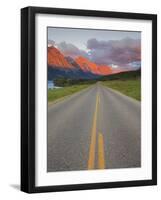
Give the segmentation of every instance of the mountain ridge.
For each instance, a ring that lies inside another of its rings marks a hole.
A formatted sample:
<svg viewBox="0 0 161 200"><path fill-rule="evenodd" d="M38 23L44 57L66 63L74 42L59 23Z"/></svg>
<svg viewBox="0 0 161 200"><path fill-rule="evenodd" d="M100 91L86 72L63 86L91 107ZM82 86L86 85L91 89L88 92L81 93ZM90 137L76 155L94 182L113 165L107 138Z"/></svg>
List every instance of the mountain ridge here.
<svg viewBox="0 0 161 200"><path fill-rule="evenodd" d="M106 65L99 65L93 62L87 58L82 56L79 56L75 58L73 58L69 56L64 56L64 55L59 49L52 45L53 46L48 46L47 51L48 71L48 79L52 80L53 79L59 77L63 77L77 79L75 78L82 79L89 79L101 77L119 73L122 72L122 71L118 69L114 69L110 66Z"/></svg>
<svg viewBox="0 0 161 200"><path fill-rule="evenodd" d="M59 67L60 68L67 69L71 69L73 68L71 64L69 63L68 62L65 58L63 54L56 48L54 46L50 46L49 48L48 46L48 54L47 52L48 56L48 63L49 65L54 67L55 66Z"/></svg>

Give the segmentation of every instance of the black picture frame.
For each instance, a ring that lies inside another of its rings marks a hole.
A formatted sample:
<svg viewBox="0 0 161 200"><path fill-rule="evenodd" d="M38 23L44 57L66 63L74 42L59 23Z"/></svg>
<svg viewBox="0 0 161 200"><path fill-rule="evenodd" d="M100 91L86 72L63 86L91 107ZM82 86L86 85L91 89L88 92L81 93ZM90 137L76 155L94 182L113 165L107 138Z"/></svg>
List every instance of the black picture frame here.
<svg viewBox="0 0 161 200"><path fill-rule="evenodd" d="M31 7L21 8L21 190L28 193L47 192L65 191L72 190L98 189L105 188L129 187L134 186L140 186L157 185L157 15L151 14L128 13L103 11L89 10L62 9L58 8ZM83 184L69 185L53 186L48 186L36 187L35 184L35 14L56 14L65 15L80 16L101 17L116 18L127 19L150 20L152 21L152 179L148 180L129 181L115 182L99 183Z"/></svg>

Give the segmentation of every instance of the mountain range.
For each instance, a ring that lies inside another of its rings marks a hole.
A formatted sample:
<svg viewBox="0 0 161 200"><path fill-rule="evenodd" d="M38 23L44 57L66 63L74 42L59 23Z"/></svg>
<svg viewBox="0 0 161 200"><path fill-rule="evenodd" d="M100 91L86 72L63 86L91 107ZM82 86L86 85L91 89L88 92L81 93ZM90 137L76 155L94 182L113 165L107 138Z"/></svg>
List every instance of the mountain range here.
<svg viewBox="0 0 161 200"><path fill-rule="evenodd" d="M76 58L75 59L69 56L65 56L60 50L53 46L48 46L48 80L53 80L54 78L61 77L69 78L74 79L91 79L96 78L102 76L109 75L117 72L113 71L112 67L105 65L97 65L97 64L82 56L79 56Z"/></svg>

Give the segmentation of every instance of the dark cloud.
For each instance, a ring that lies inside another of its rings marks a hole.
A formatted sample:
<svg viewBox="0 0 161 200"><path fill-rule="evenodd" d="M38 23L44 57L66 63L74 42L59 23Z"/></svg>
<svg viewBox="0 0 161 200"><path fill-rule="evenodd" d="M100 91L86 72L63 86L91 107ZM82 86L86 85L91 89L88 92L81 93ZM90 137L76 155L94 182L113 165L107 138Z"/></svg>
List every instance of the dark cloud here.
<svg viewBox="0 0 161 200"><path fill-rule="evenodd" d="M100 41L94 38L87 41L87 47L89 50L90 59L98 64L106 64L110 65L111 64L115 64L121 66L141 60L141 42L139 39L125 38L121 40Z"/></svg>
<svg viewBox="0 0 161 200"><path fill-rule="evenodd" d="M87 52L80 49L74 45L70 43L66 43L65 41L57 44L55 45L60 49L58 50L62 51L65 56L70 56L74 58L80 56L84 56L88 58L88 56Z"/></svg>

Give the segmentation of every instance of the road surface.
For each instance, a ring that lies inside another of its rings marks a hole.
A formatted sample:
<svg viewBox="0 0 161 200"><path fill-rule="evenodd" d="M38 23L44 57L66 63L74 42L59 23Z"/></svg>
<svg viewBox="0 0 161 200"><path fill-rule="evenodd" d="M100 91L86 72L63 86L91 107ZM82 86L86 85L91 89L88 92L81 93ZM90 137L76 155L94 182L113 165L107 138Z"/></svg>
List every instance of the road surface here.
<svg viewBox="0 0 161 200"><path fill-rule="evenodd" d="M97 83L93 86L69 97L60 102L48 107L48 124L47 147L47 172L60 171L81 170L104 169L127 168L141 167L141 106L139 102Z"/></svg>

